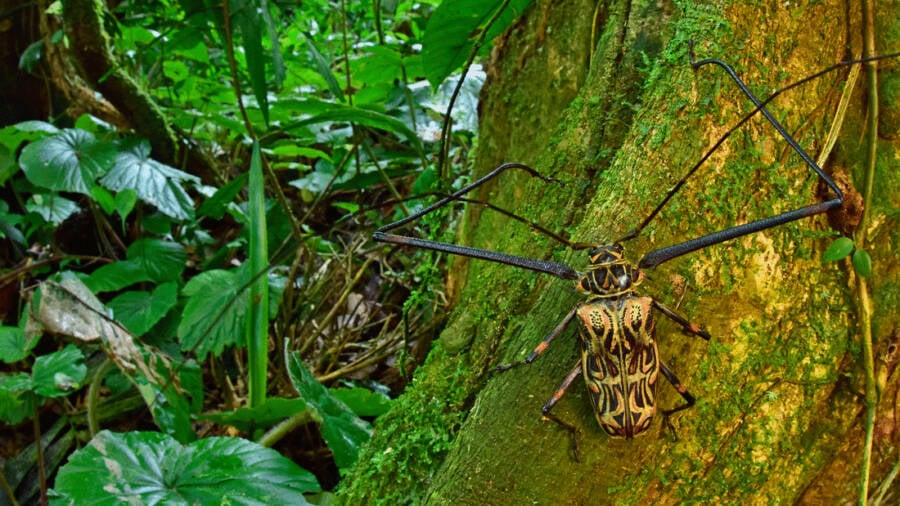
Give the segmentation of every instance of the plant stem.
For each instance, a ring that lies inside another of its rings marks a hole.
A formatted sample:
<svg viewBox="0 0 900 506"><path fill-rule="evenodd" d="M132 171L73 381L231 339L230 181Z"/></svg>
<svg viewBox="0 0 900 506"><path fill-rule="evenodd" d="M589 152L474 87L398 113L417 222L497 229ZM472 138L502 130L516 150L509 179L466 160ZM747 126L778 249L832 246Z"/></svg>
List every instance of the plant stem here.
<svg viewBox="0 0 900 506"><path fill-rule="evenodd" d="M875 380L872 335L872 304L866 280L861 276L857 276L857 295L859 302L859 317L865 374L865 393L866 415L865 440L862 459L859 498L859 504L863 505L867 504L871 456L878 396ZM876 160L878 134L878 111L877 61L870 61L865 64L867 79L869 101L867 133L868 148L866 154L864 197L865 206L860 225L855 233L855 243L858 248L865 248L867 231L870 222ZM874 29L874 1L866 0L863 4L863 21L864 57L875 56Z"/></svg>

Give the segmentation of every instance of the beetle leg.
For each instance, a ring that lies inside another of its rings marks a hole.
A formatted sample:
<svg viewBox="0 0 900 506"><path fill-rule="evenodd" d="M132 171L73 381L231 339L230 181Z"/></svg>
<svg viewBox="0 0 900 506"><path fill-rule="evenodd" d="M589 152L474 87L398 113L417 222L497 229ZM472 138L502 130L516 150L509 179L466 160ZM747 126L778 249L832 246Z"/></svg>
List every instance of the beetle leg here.
<svg viewBox="0 0 900 506"><path fill-rule="evenodd" d="M692 407L695 403L695 399L693 395L688 392L686 387L681 382L671 369L662 362L660 362L660 371L672 385L685 401L685 403L674 408L662 411L664 426L670 431L677 441L677 434L673 425L670 420L671 415L679 411Z"/></svg>
<svg viewBox="0 0 900 506"><path fill-rule="evenodd" d="M554 328L546 338L523 360L518 362L507 364L501 364L495 367L495 372L500 372L508 370L515 367L532 363L537 357L545 352L549 347L550 343L564 331L572 320L575 315L577 310L580 306L580 304L571 311L565 317L556 328Z"/></svg>
<svg viewBox="0 0 900 506"><path fill-rule="evenodd" d="M562 420L551 412L551 410L563 396L572 383L581 373L582 367L580 357L573 368L560 384L552 396L542 408L542 412L543 416L555 422L563 427L570 433L573 440L574 456L577 463L579 460L578 429L574 426Z"/></svg>
<svg viewBox="0 0 900 506"><path fill-rule="evenodd" d="M655 299L653 299L653 306L670 319L682 326L685 332L698 336L708 341L710 337L709 333L701 326L693 323Z"/></svg>

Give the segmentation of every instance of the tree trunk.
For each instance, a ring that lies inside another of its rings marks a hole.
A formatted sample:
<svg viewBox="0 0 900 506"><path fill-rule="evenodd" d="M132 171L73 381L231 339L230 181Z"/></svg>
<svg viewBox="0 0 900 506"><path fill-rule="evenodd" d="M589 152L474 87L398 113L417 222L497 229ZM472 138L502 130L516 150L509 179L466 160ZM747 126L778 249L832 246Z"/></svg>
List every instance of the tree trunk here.
<svg viewBox="0 0 900 506"><path fill-rule="evenodd" d="M569 329L534 364L497 375L485 374L497 364L522 360L580 299L571 283L504 265L461 259L451 281L461 287L449 325L394 410L378 421L374 438L341 492L347 503L412 501L433 504L671 504L683 502L836 504L857 501L865 426L864 379L855 280L848 263L823 263L820 256L835 235L824 216L813 217L704 249L649 270L642 289L708 329L711 342L682 335L678 326L659 316L656 335L661 357L697 399L696 406L673 416L677 442L656 421L647 434L633 440L610 439L596 423L581 379L575 382L553 413L580 429L581 462L574 461L568 432L541 417L540 408L579 358L575 329ZM567 184L545 184L522 174L505 174L480 196L580 241L611 241L635 227L715 141L753 107L721 70L711 66L690 70L687 40L694 39L698 58L716 57L730 62L759 97L862 51L862 6L829 1L798 5L775 1L725 7L693 4L601 2L539 0L496 45L481 105L483 115L477 167L481 174L503 161L521 161ZM634 262L651 250L822 200L817 179L762 117L749 121L697 172L640 237L625 244ZM870 492L880 485L897 461L898 432L895 428L900 373L894 373L898 335L898 188L896 115L897 70L880 72L883 129L891 138L881 138L867 250L872 254L875 356L881 391L873 453ZM815 160L825 143L849 71L842 69L779 97L769 108ZM458 242L529 257L554 259L584 270L586 253L572 252L502 216L471 206ZM866 83L863 71L827 172L842 166L861 189L865 157ZM879 4L877 34L896 33L897 5ZM668 409L683 402L675 390L660 379L658 406ZM899 40L878 40L878 52L898 51ZM899 68L895 60L881 63L882 69Z"/></svg>

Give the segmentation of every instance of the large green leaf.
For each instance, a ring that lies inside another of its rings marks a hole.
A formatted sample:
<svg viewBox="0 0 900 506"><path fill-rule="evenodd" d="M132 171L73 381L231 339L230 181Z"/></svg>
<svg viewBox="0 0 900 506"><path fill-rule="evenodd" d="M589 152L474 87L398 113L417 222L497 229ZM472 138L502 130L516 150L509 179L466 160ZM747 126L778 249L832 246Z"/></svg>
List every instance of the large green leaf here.
<svg viewBox="0 0 900 506"><path fill-rule="evenodd" d="M335 397L312 375L296 353L291 353L289 357L288 372L294 386L307 405L318 413L322 421L320 432L334 455L335 462L340 469L347 469L357 460L360 447L371 438L371 426L360 418L346 405Z"/></svg>
<svg viewBox="0 0 900 506"><path fill-rule="evenodd" d="M458 68L467 60L475 41L480 35L485 26L504 2L503 0L454 0L441 3L430 18L423 37L423 59L425 76L431 84L435 88L449 75ZM519 17L530 4L532 0L511 0L489 29L485 40L489 42L509 26L515 19Z"/></svg>
<svg viewBox="0 0 900 506"><path fill-rule="evenodd" d="M134 335L141 336L151 329L158 321L162 319L177 302L178 288L176 283L171 282L158 285L152 292L142 291L131 291L120 294L106 305L113 310L115 318L127 328Z"/></svg>
<svg viewBox="0 0 900 506"><path fill-rule="evenodd" d="M31 335L27 335L20 327L12 327L2 326L0 329L0 361L7 363L15 363L25 358L39 341L39 334Z"/></svg>
<svg viewBox="0 0 900 506"><path fill-rule="evenodd" d="M136 191L141 200L157 207L159 211L173 218L185 220L193 218L194 213L192 200L181 186L181 181L199 182L199 178L156 161L150 158L151 147L146 140L131 140L123 143L111 169L100 181L102 185L115 191L130 189Z"/></svg>
<svg viewBox="0 0 900 506"><path fill-rule="evenodd" d="M61 468L56 478L52 504L134 504L151 505L230 504L253 505L286 504L308 504L302 494L306 492L317 492L321 489L314 476L273 450L243 439L216 437L199 440L184 446L165 434L150 432L133 432L118 434L103 430L95 436L86 447L73 454L66 465Z"/></svg>
<svg viewBox="0 0 900 506"><path fill-rule="evenodd" d="M55 225L59 225L80 209L75 202L57 195L51 194L36 194L32 195L26 203L26 209L41 216L47 222Z"/></svg>
<svg viewBox="0 0 900 506"><path fill-rule="evenodd" d="M144 238L133 242L126 252L126 258L139 264L151 280L158 283L179 280L186 266L187 254L183 246L176 242L150 238Z"/></svg>
<svg viewBox="0 0 900 506"><path fill-rule="evenodd" d="M32 374L34 390L42 396L51 398L65 396L80 387L86 376L87 370L82 352L76 347L70 344L61 350L50 354L41 356L36 359L32 369Z"/></svg>
<svg viewBox="0 0 900 506"><path fill-rule="evenodd" d="M114 164L116 149L113 144L98 140L89 132L78 129L66 129L56 135L30 143L23 149L18 162L29 181L38 186L57 191L76 192L89 195L96 179L105 173Z"/></svg>
<svg viewBox="0 0 900 506"><path fill-rule="evenodd" d="M98 294L103 292L116 291L136 283L150 280L150 276L145 270L141 262L134 260L124 260L102 266L92 272L84 281L91 291Z"/></svg>
<svg viewBox="0 0 900 506"><path fill-rule="evenodd" d="M245 298L236 303L243 276L238 276L234 271L216 270L209 270L198 275L191 279L184 288L182 294L188 297L177 332L180 338L183 350L192 352L202 360L210 352L218 356L225 347L243 343L243 336L245 331L247 306Z"/></svg>
<svg viewBox="0 0 900 506"><path fill-rule="evenodd" d="M152 238L144 238L133 242L126 252L126 259L102 266L92 272L83 282L95 293L100 293L120 290L135 283L149 281L160 283L179 280L186 266L187 254L183 246L175 242Z"/></svg>

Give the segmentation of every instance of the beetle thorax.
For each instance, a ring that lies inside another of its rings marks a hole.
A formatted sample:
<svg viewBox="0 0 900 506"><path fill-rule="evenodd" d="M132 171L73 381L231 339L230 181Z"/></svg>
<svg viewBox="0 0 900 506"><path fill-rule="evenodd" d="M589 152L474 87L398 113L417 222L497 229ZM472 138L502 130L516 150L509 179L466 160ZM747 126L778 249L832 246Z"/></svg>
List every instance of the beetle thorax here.
<svg viewBox="0 0 900 506"><path fill-rule="evenodd" d="M590 251L590 264L587 272L578 280L577 287L580 291L586 292L600 297L615 297L631 292L643 279L643 272L623 257L624 249L619 243L599 244Z"/></svg>

